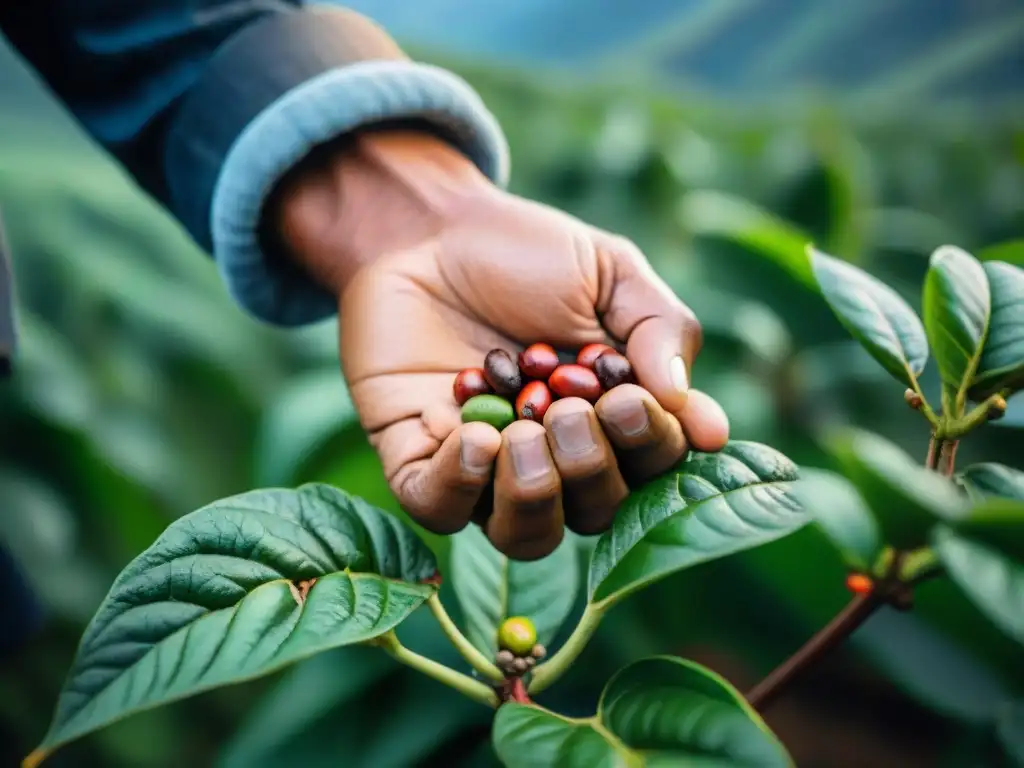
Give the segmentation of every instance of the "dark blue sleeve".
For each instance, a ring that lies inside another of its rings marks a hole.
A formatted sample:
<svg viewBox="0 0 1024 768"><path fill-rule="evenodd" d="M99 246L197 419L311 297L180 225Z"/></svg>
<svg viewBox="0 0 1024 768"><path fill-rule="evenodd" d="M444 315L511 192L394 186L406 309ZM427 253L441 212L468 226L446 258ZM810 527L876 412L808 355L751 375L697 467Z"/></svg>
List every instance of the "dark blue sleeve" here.
<svg viewBox="0 0 1024 768"><path fill-rule="evenodd" d="M297 325L321 319L335 312L335 301L260 241L259 221L265 199L276 182L315 145L362 127L385 121L412 120L457 145L492 178L503 183L507 174L507 150L500 129L472 89L461 79L441 69L410 61L382 28L355 12L332 6L306 6L286 0L27 0L0 4L0 28L93 137L119 159L147 191L165 204L200 245L212 253L233 297L255 316L274 324Z"/></svg>

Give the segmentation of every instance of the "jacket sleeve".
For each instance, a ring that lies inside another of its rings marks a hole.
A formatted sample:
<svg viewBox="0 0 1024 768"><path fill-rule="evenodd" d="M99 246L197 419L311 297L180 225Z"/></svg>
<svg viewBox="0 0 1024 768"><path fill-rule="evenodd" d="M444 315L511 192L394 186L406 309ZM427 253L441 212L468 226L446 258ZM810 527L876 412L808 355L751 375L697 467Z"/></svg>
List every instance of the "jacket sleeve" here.
<svg viewBox="0 0 1024 768"><path fill-rule="evenodd" d="M357 128L395 121L417 125L453 143L497 183L504 184L509 170L507 148L500 128L474 91L451 72L409 60L385 31L361 14L333 6L305 6L280 0L41 0L11 4L0 17L6 35L47 81L87 130L122 162L144 188L164 203L203 248L211 252L232 296L254 316L277 325L302 325L331 315L336 301L258 237L263 202L277 180L316 145Z"/></svg>

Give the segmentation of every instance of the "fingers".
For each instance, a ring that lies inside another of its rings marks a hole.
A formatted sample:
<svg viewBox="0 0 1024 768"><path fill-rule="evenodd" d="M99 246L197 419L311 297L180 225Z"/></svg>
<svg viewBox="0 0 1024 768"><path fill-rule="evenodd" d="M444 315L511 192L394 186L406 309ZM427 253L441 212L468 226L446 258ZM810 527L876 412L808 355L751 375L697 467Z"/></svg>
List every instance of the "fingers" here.
<svg viewBox="0 0 1024 768"><path fill-rule="evenodd" d="M597 308L602 312L604 326L615 337L626 342L626 352L633 366L639 384L652 393L664 409L680 418L686 406L692 365L702 345L702 329L691 311L676 297L634 245L607 237L602 254L613 266L614 283L606 299L606 306Z"/></svg>
<svg viewBox="0 0 1024 768"><path fill-rule="evenodd" d="M720 451L727 443L729 438L729 423L728 418L721 406L713 399L702 391L691 390L685 407L681 415L682 425L691 447L699 451L710 452Z"/></svg>
<svg viewBox="0 0 1024 768"><path fill-rule="evenodd" d="M502 443L501 435L492 426L482 423L463 424L450 434L431 457L410 462L398 472L391 484L403 506L416 521L432 532L440 534L456 533L467 525L481 496L491 481L493 465Z"/></svg>
<svg viewBox="0 0 1024 768"><path fill-rule="evenodd" d="M620 385L602 396L596 405L596 413L607 436L616 451L620 470L629 482L634 485L641 483L666 471L679 462L687 452L688 444L679 420L664 410L649 392L636 385Z"/></svg>
<svg viewBox="0 0 1024 768"><path fill-rule="evenodd" d="M501 447L496 461L493 512L484 524L486 533L496 548L509 557L518 560L536 560L552 552L562 540L564 533L564 517L561 494L562 484L550 450L544 426L530 421L516 421L501 432Z"/></svg>
<svg viewBox="0 0 1024 768"><path fill-rule="evenodd" d="M562 481L563 503L566 525L575 532L586 535L603 532L610 526L618 507L628 494L628 488L621 474L612 448L602 431L593 407L581 398L568 398L556 402L548 409L544 420L548 442L555 465Z"/></svg>

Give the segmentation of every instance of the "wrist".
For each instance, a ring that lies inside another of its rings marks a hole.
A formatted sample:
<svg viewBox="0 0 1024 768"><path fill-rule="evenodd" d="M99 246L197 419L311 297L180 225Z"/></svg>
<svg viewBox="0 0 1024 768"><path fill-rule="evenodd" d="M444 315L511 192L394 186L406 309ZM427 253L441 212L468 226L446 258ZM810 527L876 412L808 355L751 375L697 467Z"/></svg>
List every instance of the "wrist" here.
<svg viewBox="0 0 1024 768"><path fill-rule="evenodd" d="M468 158L445 142L425 133L402 130L359 133L320 147L293 169L279 184L268 205L267 220L274 235L298 265L339 298L354 274L383 255L410 248L436 235L462 214L467 202L498 191Z"/></svg>

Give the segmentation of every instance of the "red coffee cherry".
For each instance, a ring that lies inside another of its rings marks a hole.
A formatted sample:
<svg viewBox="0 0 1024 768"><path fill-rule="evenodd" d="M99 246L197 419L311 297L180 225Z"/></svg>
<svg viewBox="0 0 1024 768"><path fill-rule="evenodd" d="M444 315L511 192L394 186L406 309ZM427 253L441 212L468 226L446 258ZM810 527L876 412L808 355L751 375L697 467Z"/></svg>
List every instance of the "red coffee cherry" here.
<svg viewBox="0 0 1024 768"><path fill-rule="evenodd" d="M576 363L589 369L593 369L595 361L602 355L608 352L615 352L613 348L605 344L597 343L593 343L585 346L578 352Z"/></svg>
<svg viewBox="0 0 1024 768"><path fill-rule="evenodd" d="M484 375L487 382L495 392L501 395L508 396L516 395L522 387L522 376L519 368L507 351L499 349L494 349L487 353L484 363Z"/></svg>
<svg viewBox="0 0 1024 768"><path fill-rule="evenodd" d="M491 393L491 388L485 379L483 369L477 368L470 368L462 371L456 376L453 385L453 395L459 407L471 398L477 395Z"/></svg>
<svg viewBox="0 0 1024 768"><path fill-rule="evenodd" d="M633 377L632 366L626 357L615 351L603 353L595 360L593 369L603 389L607 391L621 384L632 381Z"/></svg>
<svg viewBox="0 0 1024 768"><path fill-rule="evenodd" d="M602 394L601 386L594 372L587 368L577 364L564 364L555 369L548 381L548 385L552 392L560 397L579 397L592 402L596 402Z"/></svg>
<svg viewBox="0 0 1024 768"><path fill-rule="evenodd" d="M523 375L529 378L540 380L546 380L560 363L557 354L552 346L544 343L534 343L518 354L518 365Z"/></svg>
<svg viewBox="0 0 1024 768"><path fill-rule="evenodd" d="M848 575L846 581L846 585L849 590L856 594L866 594L872 591L874 585L870 577L860 573L853 573Z"/></svg>
<svg viewBox="0 0 1024 768"><path fill-rule="evenodd" d="M535 421L539 423L543 423L544 416L552 401L552 395L544 381L533 381L526 384L517 397L515 404L515 411L518 418Z"/></svg>

